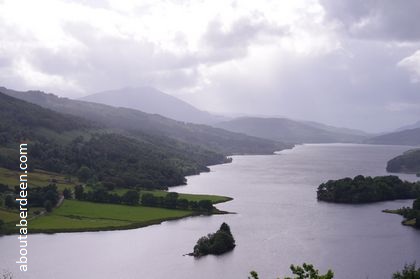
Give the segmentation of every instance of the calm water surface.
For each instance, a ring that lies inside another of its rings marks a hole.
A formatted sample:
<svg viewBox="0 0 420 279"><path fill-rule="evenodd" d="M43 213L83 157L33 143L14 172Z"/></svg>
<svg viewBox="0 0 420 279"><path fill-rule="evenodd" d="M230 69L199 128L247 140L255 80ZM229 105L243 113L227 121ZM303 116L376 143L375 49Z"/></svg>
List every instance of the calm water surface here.
<svg viewBox="0 0 420 279"><path fill-rule="evenodd" d="M382 209L409 206L413 201L400 201L384 202L366 205L342 205L316 202L316 187L326 180L358 175L385 175L386 161L408 149L400 146L334 145L305 145L270 156L235 156L232 164L213 166L210 173L189 177L187 185L174 188L180 192L219 194L234 197L233 201L218 205L218 208L238 213L229 215L204 217L194 217L139 229L123 231L30 235L29 254L29 272L25 277L18 272L14 263L18 255L18 242L15 236L0 237L0 268L7 268L15 273L17 278L72 278L109 278L180 279L199 278L208 279L231 278L246 279L250 270L258 270L262 279L288 275L290 263L312 262L322 271L332 267L338 279L370 278L375 279L391 278L393 272L402 268L405 263L416 261L420 263L420 231L400 225L401 216L382 213ZM238 245L234 251L219 257L208 256L198 260L182 255L190 251L199 237L216 230L223 221L230 225ZM416 180L414 176L403 175L404 179Z"/></svg>

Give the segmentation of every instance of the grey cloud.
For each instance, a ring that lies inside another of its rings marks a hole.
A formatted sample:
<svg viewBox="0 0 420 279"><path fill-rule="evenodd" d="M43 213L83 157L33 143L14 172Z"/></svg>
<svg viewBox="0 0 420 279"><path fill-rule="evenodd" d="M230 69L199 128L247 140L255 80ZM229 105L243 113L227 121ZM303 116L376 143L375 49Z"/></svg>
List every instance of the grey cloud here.
<svg viewBox="0 0 420 279"><path fill-rule="evenodd" d="M232 24L232 26L226 31L222 30L223 23L217 19L209 23L208 28L203 37L204 42L209 44L214 47L221 48L229 48L244 47L248 46L251 42L255 41L257 36L261 35L282 36L286 34L286 28L271 25L264 21L254 22L249 18L241 18Z"/></svg>
<svg viewBox="0 0 420 279"><path fill-rule="evenodd" d="M258 76L245 79L241 76L219 76L214 86L204 93L211 98L218 98L223 105L224 112L229 112L288 116L299 119L311 119L339 126L362 128L369 131L382 131L400 126L405 123L417 121L420 117L420 111L403 105L407 103L420 104L419 85L409 83L409 77L394 65L411 50L407 49L396 51L389 51L383 43L354 40L348 40L342 44L349 51L338 51L319 57L304 58L290 54L283 53L274 70L277 74L269 83L263 84L258 80ZM398 111L389 109L399 107Z"/></svg>
<svg viewBox="0 0 420 279"><path fill-rule="evenodd" d="M420 28L418 28L418 21L420 13L420 1L416 0L407 0L403 1L387 0L378 1L374 0L345 0L341 1L331 0L319 0L324 7L329 18L337 20L342 23L343 28L352 36L369 39L403 41L420 41Z"/></svg>
<svg viewBox="0 0 420 279"><path fill-rule="evenodd" d="M253 21L253 19L244 17L236 21L224 31L223 28L223 22L216 18L208 24L207 31L203 34L201 42L204 48L208 50L207 59L211 62L216 62L225 61L238 58L245 57L247 53L247 49L250 44L259 44L262 36L279 37L285 36L288 32L287 28L278 26L271 24L260 18L259 20Z"/></svg>

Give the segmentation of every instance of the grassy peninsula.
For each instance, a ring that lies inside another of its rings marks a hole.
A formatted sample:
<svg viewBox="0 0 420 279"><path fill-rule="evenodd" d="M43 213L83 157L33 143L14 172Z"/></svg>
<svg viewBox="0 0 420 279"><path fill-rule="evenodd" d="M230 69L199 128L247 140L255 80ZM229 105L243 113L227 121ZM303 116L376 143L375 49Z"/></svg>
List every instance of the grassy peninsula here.
<svg viewBox="0 0 420 279"><path fill-rule="evenodd" d="M31 188L30 205L28 220L32 233L48 233L94 231L125 229L137 228L160 223L164 221L172 220L191 216L217 214L224 214L212 205L232 200L228 197L211 195L180 194L163 190L159 190L139 188L107 188L109 185L98 182L81 183L78 178L57 173L38 170L34 170L30 174ZM16 188L8 185L14 185L19 172L0 167L0 234L12 234L17 233L15 225L19 220L19 211L13 197L16 195Z"/></svg>

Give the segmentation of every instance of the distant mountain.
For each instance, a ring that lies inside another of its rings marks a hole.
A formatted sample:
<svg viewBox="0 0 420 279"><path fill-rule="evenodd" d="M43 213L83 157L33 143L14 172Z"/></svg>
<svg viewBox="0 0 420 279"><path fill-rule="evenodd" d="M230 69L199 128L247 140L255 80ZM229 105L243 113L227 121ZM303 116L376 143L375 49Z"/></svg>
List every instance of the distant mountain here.
<svg viewBox="0 0 420 279"><path fill-rule="evenodd" d="M363 131L354 129L345 128L332 126L316 122L310 121L298 121L323 130L335 133L349 135L355 135L365 137L372 136L372 135Z"/></svg>
<svg viewBox="0 0 420 279"><path fill-rule="evenodd" d="M401 127L397 129L396 128L396 132L402 131L405 130L420 128L420 121L417 121L417 122L410 125L408 125Z"/></svg>
<svg viewBox="0 0 420 279"><path fill-rule="evenodd" d="M151 87L138 87L134 88L128 87L121 89L102 92L86 96L80 99L80 100L98 103L118 107L122 107L136 109L148 113L155 114L159 114L166 117L180 121L203 124L209 124L227 119L221 116L217 116L204 111L202 111L187 103L177 98Z"/></svg>
<svg viewBox="0 0 420 279"><path fill-rule="evenodd" d="M22 92L0 88L0 92L3 92L11 96L30 102L55 111L80 117L91 120L104 126L113 131L132 137L142 139L145 135L152 136L156 136L168 138L174 141L167 145L176 147L182 143L220 153L227 155L236 154L272 154L274 151L292 147L290 145L275 141L254 137L204 125L194 124L181 122L166 118L159 115L145 113L137 110L125 108L118 108L110 106L58 97L52 94L48 94L38 91L32 91Z"/></svg>
<svg viewBox="0 0 420 279"><path fill-rule="evenodd" d="M19 155L16 147L23 142L27 143L30 156L30 167L50 171L77 176L81 168L87 169L91 178L101 181L113 182L117 187L130 187L139 186L153 188L162 188L185 183L185 176L207 170L207 165L226 162L225 155L213 152L197 147L186 145L168 138L148 135L139 135L135 138L121 135L110 131L100 124L74 116L62 114L0 93L0 167L11 169L17 169L16 159Z"/></svg>
<svg viewBox="0 0 420 279"><path fill-rule="evenodd" d="M420 174L420 149L413 149L415 150L411 150L404 152L405 153L392 159L387 163L387 171L389 172L404 173L411 173Z"/></svg>
<svg viewBox="0 0 420 279"><path fill-rule="evenodd" d="M389 133L374 137L370 138L365 141L366 143L375 144L398 145L420 146L420 128L416 128L414 129L409 129L401 131Z"/></svg>
<svg viewBox="0 0 420 279"><path fill-rule="evenodd" d="M314 122L302 122L284 118L269 118L247 117L242 117L227 121L226 121L215 124L216 127L253 136L285 142L302 143L322 143L345 142L360 142L366 138L366 134L364 132L349 130L351 129L338 128Z"/></svg>

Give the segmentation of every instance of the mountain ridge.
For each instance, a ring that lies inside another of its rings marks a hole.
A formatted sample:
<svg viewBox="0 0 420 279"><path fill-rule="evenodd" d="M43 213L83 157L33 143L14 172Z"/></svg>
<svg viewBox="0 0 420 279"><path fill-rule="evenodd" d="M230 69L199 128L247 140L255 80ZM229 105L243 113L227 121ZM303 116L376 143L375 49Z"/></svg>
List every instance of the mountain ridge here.
<svg viewBox="0 0 420 279"><path fill-rule="evenodd" d="M182 122L170 119L160 115L145 113L134 109L124 108L118 108L106 105L71 99L60 97L50 93L49 94L39 91L17 91L4 88L0 88L0 92L41 106L52 110L77 116L97 122L110 128L129 136L137 137L146 134L167 137L174 140L197 146L220 153L227 155L240 154L273 154L274 151L290 148L293 145L287 145L280 142L245 135L231 132L221 129L201 124L195 124Z"/></svg>
<svg viewBox="0 0 420 279"><path fill-rule="evenodd" d="M338 128L315 122L301 121L292 120L287 118L282 118L268 117L264 118L258 117L242 117L218 123L214 126L221 128L254 136L258 135L263 138L285 142L306 143L319 143L348 142L360 142L368 136L359 130L357 134L344 133L343 131L351 131L350 129L342 128Z"/></svg>
<svg viewBox="0 0 420 279"><path fill-rule="evenodd" d="M153 114L158 114L175 120L200 124L208 124L222 121L225 117L215 115L205 111L198 109L192 105L180 99L149 86L141 86L139 87L127 87L119 89L103 91L79 98L79 100L93 102L118 107L122 107L134 109Z"/></svg>

